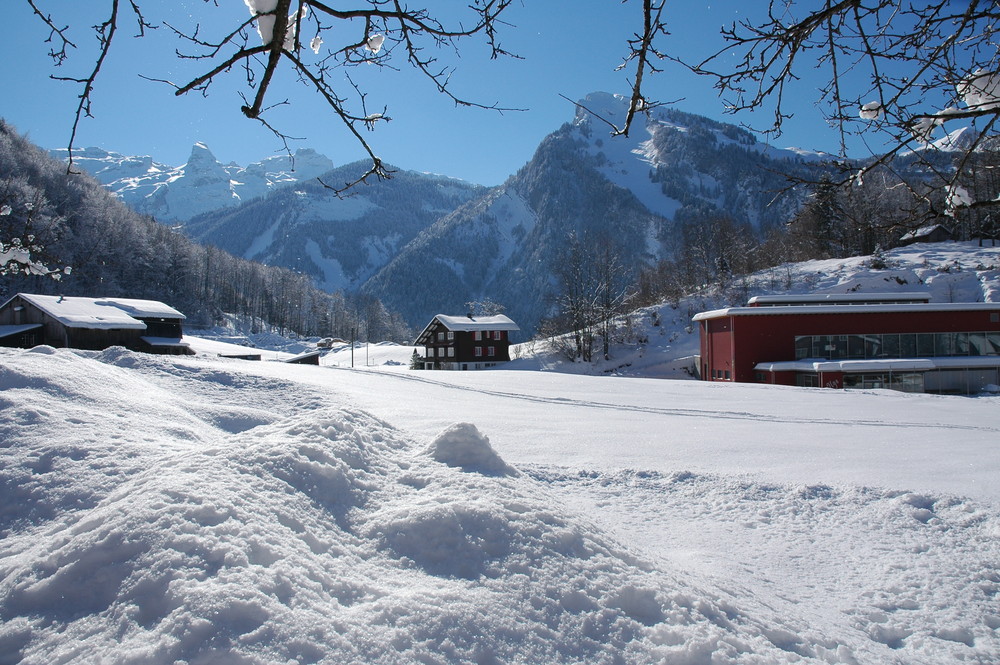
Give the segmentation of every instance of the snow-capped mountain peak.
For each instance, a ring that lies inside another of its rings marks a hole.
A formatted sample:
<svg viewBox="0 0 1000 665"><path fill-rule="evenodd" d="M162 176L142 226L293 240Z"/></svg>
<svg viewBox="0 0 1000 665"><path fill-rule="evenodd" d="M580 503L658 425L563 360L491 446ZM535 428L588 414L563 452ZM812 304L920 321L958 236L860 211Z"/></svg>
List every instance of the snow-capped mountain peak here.
<svg viewBox="0 0 1000 665"><path fill-rule="evenodd" d="M275 155L244 167L234 163L222 165L205 142L193 144L187 163L179 166L171 166L156 162L149 156L132 157L94 147L76 151L73 158L75 164L92 175L137 211L153 216L163 221L186 221L199 214L232 206L240 202L265 195L277 186L313 179L334 168L333 161L311 149L298 149L293 156ZM54 156L65 160L69 153L64 149L50 151Z"/></svg>

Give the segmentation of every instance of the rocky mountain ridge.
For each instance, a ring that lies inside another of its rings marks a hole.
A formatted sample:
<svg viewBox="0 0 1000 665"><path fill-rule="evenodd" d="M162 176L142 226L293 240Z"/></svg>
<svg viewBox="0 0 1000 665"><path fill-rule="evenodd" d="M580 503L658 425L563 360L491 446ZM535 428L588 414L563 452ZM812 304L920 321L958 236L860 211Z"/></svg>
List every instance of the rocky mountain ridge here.
<svg viewBox="0 0 1000 665"><path fill-rule="evenodd" d="M280 186L310 180L334 168L333 161L309 148L298 149L293 156L276 155L243 167L234 163L221 164L205 143L195 143L187 163L176 167L163 164L148 156L127 156L95 147L75 151L73 161L76 166L90 174L135 210L164 222L184 222L200 214L225 209L267 194ZM53 156L64 161L69 157L66 149L50 150Z"/></svg>

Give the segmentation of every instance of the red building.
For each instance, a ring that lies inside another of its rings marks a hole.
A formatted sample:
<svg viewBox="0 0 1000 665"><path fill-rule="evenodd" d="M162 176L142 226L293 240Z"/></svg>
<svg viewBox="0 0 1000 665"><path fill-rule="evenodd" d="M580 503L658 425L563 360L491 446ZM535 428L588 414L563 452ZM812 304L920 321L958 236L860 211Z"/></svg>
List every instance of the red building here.
<svg viewBox="0 0 1000 665"><path fill-rule="evenodd" d="M1000 384L1000 303L930 303L926 294L850 294L846 295L762 296L751 299L747 306L703 312L693 318L699 323L701 348L700 369L702 380L746 382L839 388L887 388L911 392L974 394L987 386Z"/></svg>
<svg viewBox="0 0 1000 665"><path fill-rule="evenodd" d="M503 315L481 316L448 316L436 315L415 340L415 345L426 347L424 369L445 369L462 370L487 368L509 360L510 332L518 331L519 327L508 317Z"/></svg>

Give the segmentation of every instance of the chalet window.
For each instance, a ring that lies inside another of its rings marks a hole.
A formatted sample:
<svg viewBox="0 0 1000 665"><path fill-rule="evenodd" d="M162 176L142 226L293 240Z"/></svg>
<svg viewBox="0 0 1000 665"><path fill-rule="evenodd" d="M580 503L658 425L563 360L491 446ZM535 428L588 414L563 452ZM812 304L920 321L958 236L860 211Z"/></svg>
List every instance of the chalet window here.
<svg viewBox="0 0 1000 665"><path fill-rule="evenodd" d="M475 331L474 334L474 340L477 341L481 341L482 339L482 331Z"/></svg>
<svg viewBox="0 0 1000 665"><path fill-rule="evenodd" d="M496 355L495 352L496 351L495 347L491 346L489 348L488 346L488 351L487 355L490 357L494 357Z"/></svg>
<svg viewBox="0 0 1000 665"><path fill-rule="evenodd" d="M477 347L474 347L474 353L475 357L482 357L483 353L483 347L479 346L475 346Z"/></svg>
<svg viewBox="0 0 1000 665"><path fill-rule="evenodd" d="M437 335L437 340L440 341L444 341L445 339L445 333L443 332L438 332Z"/></svg>
<svg viewBox="0 0 1000 665"><path fill-rule="evenodd" d="M455 334L452 330L447 333L447 339L452 342L455 338Z"/></svg>
<svg viewBox="0 0 1000 665"><path fill-rule="evenodd" d="M455 348L453 347L448 347L447 349L447 353L448 357L453 358L455 355Z"/></svg>

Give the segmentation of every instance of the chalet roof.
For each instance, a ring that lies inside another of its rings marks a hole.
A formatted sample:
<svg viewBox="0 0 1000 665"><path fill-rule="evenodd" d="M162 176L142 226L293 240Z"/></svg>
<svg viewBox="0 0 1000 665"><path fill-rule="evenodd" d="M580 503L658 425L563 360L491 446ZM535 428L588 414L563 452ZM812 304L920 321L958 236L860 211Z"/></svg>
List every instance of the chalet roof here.
<svg viewBox="0 0 1000 665"><path fill-rule="evenodd" d="M439 314L434 318L451 331L474 331L497 330L516 331L520 329L515 322L505 315L498 315L474 317L468 316L451 316Z"/></svg>
<svg viewBox="0 0 1000 665"><path fill-rule="evenodd" d="M692 321L701 321L732 316L764 316L818 314L836 314L845 315L885 313L993 311L1000 311L1000 303L994 302L978 303L918 303L906 304L902 303L886 304L824 305L781 305L762 307L733 307L702 312L695 315Z"/></svg>
<svg viewBox="0 0 1000 665"><path fill-rule="evenodd" d="M938 223L934 223L934 224L923 226L908 232L902 236L901 240L908 240L927 237L931 236L936 231L940 229L945 234L951 234L951 230L942 224Z"/></svg>
<svg viewBox="0 0 1000 665"><path fill-rule="evenodd" d="M184 314L158 301L117 298L96 298L25 294L18 294L22 299L38 308L67 327L95 329L131 329L144 330L147 326L140 319L146 318L185 319Z"/></svg>
<svg viewBox="0 0 1000 665"><path fill-rule="evenodd" d="M422 343L431 329L438 323L448 331L463 331L467 332L476 331L517 331L521 328L511 319L504 315L480 316L476 317L468 316L454 316L437 314L417 337L416 344Z"/></svg>

